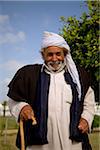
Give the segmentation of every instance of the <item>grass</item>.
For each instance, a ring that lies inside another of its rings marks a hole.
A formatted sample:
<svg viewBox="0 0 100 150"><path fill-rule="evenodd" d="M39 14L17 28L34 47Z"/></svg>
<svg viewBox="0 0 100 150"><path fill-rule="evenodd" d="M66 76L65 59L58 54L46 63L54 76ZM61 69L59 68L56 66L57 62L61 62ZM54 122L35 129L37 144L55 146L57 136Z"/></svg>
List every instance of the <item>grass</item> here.
<svg viewBox="0 0 100 150"><path fill-rule="evenodd" d="M18 129L18 125L13 117L1 117L0 115L0 150L17 150L16 145L15 147L16 135L16 130ZM4 131L7 131L7 133L6 135Z"/></svg>
<svg viewBox="0 0 100 150"><path fill-rule="evenodd" d="M16 138L16 134L11 134L7 135L6 139L4 135L2 135L0 137L0 150L18 150L15 145Z"/></svg>
<svg viewBox="0 0 100 150"><path fill-rule="evenodd" d="M92 149L95 150L100 150L100 132L94 132L89 135L90 142L92 146Z"/></svg>
<svg viewBox="0 0 100 150"><path fill-rule="evenodd" d="M14 129L18 128L18 125L13 117L0 117L0 130L4 130L5 128L10 129Z"/></svg>

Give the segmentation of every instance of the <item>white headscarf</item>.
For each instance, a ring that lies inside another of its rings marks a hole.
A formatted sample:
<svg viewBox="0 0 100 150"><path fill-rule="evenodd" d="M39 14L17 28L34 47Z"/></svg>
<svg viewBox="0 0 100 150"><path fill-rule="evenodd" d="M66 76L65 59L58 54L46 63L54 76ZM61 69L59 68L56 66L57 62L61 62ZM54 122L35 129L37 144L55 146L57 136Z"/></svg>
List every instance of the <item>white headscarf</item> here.
<svg viewBox="0 0 100 150"><path fill-rule="evenodd" d="M43 38L41 46L41 50L43 51L43 49L48 47L51 46L56 46L67 49L68 51L68 55L67 53L66 57L65 61L66 59L66 64L69 72L72 78L74 83L76 83L77 87L77 88L79 99L80 101L81 95L81 88L78 72L76 66L71 56L70 52L70 48L66 41L65 41L63 37L55 33L51 32L49 32L45 31L43 35Z"/></svg>

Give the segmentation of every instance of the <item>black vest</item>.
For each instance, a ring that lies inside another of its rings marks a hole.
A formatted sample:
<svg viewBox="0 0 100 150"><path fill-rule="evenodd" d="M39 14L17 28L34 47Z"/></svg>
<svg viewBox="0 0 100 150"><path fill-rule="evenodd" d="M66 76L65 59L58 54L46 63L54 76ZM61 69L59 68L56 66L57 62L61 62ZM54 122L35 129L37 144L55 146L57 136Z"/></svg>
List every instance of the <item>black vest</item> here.
<svg viewBox="0 0 100 150"><path fill-rule="evenodd" d="M49 86L50 76L43 72L42 74L41 71L41 65L28 65L17 71L17 72L12 80L8 86L9 86L8 96L16 101L23 101L29 103L32 107L35 113L35 115L37 119L37 125L33 126L31 120L24 122L25 143L25 146L30 145L34 145L34 144L38 145L42 144L46 144L48 143L47 138L47 126L48 108L48 104L47 100L48 98ZM90 150L90 145L89 143L87 134L83 134L79 131L77 127L80 119L81 114L83 110L83 104L85 95L90 85L90 79L86 71L83 69L79 67L77 67L79 74L81 85L82 90L82 94L81 101L78 100L78 94L77 92L75 83L73 83L72 79L69 73L67 71L65 74L65 80L70 84L72 89L73 99L70 110L70 137L68 137L72 140L78 141L83 143L83 149L86 150ZM20 135L18 130L18 133L16 143L17 147L21 148L20 147ZM41 96L41 94L45 95L43 100L39 97L43 97L43 96ZM44 88L43 86L44 84Z"/></svg>

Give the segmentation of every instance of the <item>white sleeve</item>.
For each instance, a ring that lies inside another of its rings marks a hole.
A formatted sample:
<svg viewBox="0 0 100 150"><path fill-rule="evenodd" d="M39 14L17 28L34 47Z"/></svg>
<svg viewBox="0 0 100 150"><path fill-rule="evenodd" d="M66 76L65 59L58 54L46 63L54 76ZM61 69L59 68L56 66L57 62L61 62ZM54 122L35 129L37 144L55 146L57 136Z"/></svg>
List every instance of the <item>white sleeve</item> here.
<svg viewBox="0 0 100 150"><path fill-rule="evenodd" d="M19 115L21 110L24 106L29 105L28 103L24 102L17 102L10 98L8 101L9 108L12 115L15 117L16 121L18 121Z"/></svg>
<svg viewBox="0 0 100 150"><path fill-rule="evenodd" d="M82 115L80 116L85 119L86 119L89 125L89 131L91 131L91 126L94 118L95 112L95 98L93 89L90 87L89 88L87 92L84 100L83 111Z"/></svg>

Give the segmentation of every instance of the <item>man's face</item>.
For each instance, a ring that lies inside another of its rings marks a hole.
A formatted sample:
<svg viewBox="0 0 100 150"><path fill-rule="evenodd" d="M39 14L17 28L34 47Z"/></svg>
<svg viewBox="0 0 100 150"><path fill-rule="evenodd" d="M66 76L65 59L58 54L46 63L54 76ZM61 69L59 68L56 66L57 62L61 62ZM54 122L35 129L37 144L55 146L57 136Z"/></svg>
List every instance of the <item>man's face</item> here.
<svg viewBox="0 0 100 150"><path fill-rule="evenodd" d="M63 49L59 47L55 46L51 46L47 48L46 48L44 52L42 54L43 58L45 62L48 66L49 67L54 71L56 71L61 67L63 62L64 62L64 56L65 58L64 54Z"/></svg>

